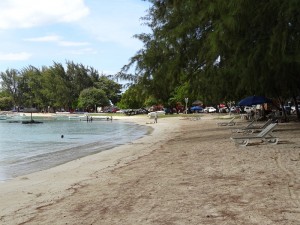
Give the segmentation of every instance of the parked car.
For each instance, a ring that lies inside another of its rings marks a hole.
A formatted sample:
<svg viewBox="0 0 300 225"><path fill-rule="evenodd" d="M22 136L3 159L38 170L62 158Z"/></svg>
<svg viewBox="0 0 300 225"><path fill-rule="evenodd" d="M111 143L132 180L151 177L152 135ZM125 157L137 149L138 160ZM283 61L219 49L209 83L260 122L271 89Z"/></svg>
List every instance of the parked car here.
<svg viewBox="0 0 300 225"><path fill-rule="evenodd" d="M203 112L203 108L200 106L194 106L190 108L190 111L193 113L198 113Z"/></svg>
<svg viewBox="0 0 300 225"><path fill-rule="evenodd" d="M229 111L230 110L226 107L221 107L223 108L219 108L219 112L222 113L228 113Z"/></svg>
<svg viewBox="0 0 300 225"><path fill-rule="evenodd" d="M131 115L146 114L150 113L149 112L149 111L143 108L139 108L141 109L126 109L122 111L125 113L125 114L130 116Z"/></svg>
<svg viewBox="0 0 300 225"><path fill-rule="evenodd" d="M119 109L116 107L106 107L100 112L107 113L116 113Z"/></svg>
<svg viewBox="0 0 300 225"><path fill-rule="evenodd" d="M209 113L215 113L216 112L216 108L212 107L206 107L204 110L204 112Z"/></svg>
<svg viewBox="0 0 300 225"><path fill-rule="evenodd" d="M292 114L296 113L296 107L295 106L291 106L291 112ZM298 109L300 112L300 105L298 105Z"/></svg>
<svg viewBox="0 0 300 225"><path fill-rule="evenodd" d="M231 114L232 113L236 113L240 112L240 107L238 106L232 106L230 109Z"/></svg>
<svg viewBox="0 0 300 225"><path fill-rule="evenodd" d="M121 110L116 111L116 113L123 114L125 113L124 110L120 109Z"/></svg>
<svg viewBox="0 0 300 225"><path fill-rule="evenodd" d="M255 111L255 108L254 107L246 106L245 106L243 110L247 113L250 113Z"/></svg>

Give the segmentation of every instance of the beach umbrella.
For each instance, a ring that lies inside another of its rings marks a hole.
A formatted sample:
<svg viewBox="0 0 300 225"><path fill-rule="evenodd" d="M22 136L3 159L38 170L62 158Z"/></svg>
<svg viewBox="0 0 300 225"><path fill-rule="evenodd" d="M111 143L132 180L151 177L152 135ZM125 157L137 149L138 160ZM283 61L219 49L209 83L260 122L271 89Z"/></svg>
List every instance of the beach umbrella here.
<svg viewBox="0 0 300 225"><path fill-rule="evenodd" d="M37 112L37 109L35 108L24 108L24 112L27 113L31 113L31 121L33 121L32 114L33 112Z"/></svg>
<svg viewBox="0 0 300 225"><path fill-rule="evenodd" d="M241 100L240 101L238 104L240 106L249 106L262 104L267 103L271 103L272 101L272 100L267 98L263 96L251 96L247 97Z"/></svg>

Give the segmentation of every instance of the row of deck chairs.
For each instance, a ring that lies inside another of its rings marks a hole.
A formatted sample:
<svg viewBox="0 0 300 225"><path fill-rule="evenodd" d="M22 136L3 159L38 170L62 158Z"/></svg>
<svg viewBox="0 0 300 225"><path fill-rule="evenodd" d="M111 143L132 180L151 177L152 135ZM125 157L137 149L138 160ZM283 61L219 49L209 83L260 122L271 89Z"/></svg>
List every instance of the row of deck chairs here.
<svg viewBox="0 0 300 225"><path fill-rule="evenodd" d="M232 133L236 134L230 137L230 139L238 146L247 146L250 142L255 141L259 141L264 142L268 144L277 144L279 140L279 138L274 136L273 135L272 133L278 124L278 121L272 121L270 118L269 120L262 124L258 126L254 125L255 121L250 122L248 125L242 128L234 129L232 129ZM218 126L233 126L235 125L234 120L234 118L232 119L226 123L218 123ZM253 134L253 133L257 133L258 134Z"/></svg>
<svg viewBox="0 0 300 225"><path fill-rule="evenodd" d="M267 120L265 123L259 125L255 125L255 120L251 121L248 125L242 128L234 129L231 130L233 134L234 133L246 133L248 134L256 132L264 129L269 125L272 123L272 119Z"/></svg>

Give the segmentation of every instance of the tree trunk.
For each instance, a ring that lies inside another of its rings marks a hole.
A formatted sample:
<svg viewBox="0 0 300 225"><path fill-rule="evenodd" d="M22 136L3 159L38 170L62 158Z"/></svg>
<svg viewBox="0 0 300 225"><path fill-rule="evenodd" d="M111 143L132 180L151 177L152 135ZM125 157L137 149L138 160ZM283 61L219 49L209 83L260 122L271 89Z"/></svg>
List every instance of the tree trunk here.
<svg viewBox="0 0 300 225"><path fill-rule="evenodd" d="M287 119L287 115L286 111L284 107L284 103L282 99L280 97L279 99L280 104L281 106L282 112L283 116L282 114L283 118L280 120L285 122L289 121Z"/></svg>

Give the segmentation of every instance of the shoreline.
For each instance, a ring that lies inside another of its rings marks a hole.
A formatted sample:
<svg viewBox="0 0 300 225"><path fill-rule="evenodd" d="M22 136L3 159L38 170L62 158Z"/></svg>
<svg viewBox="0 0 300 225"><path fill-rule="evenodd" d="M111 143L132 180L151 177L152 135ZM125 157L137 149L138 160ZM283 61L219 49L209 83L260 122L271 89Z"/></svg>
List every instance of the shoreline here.
<svg viewBox="0 0 300 225"><path fill-rule="evenodd" d="M146 116L135 116L134 118L132 117L121 117L114 120L134 123L137 125L144 126L148 127L147 130L146 134L139 138L130 142L124 144L100 151L101 152L91 154L83 157L78 158L62 164L46 169L23 175L22 175L4 180L0 182L0 185L7 182L17 180L24 180L28 179L25 177L37 174L42 173L45 171L52 170L57 170L55 169L57 166L59 171L61 169L58 167L64 167L66 163L67 164L74 164L78 161L87 161L91 160L88 158L93 158L93 156L106 155L104 156L110 155L111 152L117 152L122 151L123 147L124 148L128 149L128 145L134 144L136 142L143 141L140 139L148 139L150 135L154 132L154 127L150 125L153 123L149 123L149 118L146 118ZM52 115L53 114L36 114L35 116L37 117L46 118ZM30 113L23 113L27 116L25 117L30 117ZM84 159L87 158L86 160Z"/></svg>
<svg viewBox="0 0 300 225"><path fill-rule="evenodd" d="M5 121L1 130L3 133L4 142L1 151L1 155L3 152L3 159L1 156L0 177L0 184L17 177L48 169L86 156L95 154L112 149L117 146L121 145L149 134L152 131L146 126L141 126L136 123L129 123L123 120L116 120L112 123L104 121L96 121L90 125L82 124L78 121L64 121L64 127L69 127L68 122L72 123L73 130L80 130L81 128L87 130L80 135L90 131L92 135L78 137L77 133L73 133L60 128L62 121L51 120L45 119L52 115L41 114L33 117L38 121L42 121L47 125L41 125L47 128L39 128L40 125L31 127L27 129L28 126L21 127L12 125ZM28 136L24 135L24 144L14 144L14 140L18 141L22 135L24 130L26 131L29 129L31 133ZM116 139L114 138L116 133L122 134ZM127 124L125 129L119 124ZM9 135L15 134L16 139ZM96 131L100 131L95 135L92 133ZM65 134L62 140L61 134ZM31 118L26 115L26 119ZM51 124L56 124L54 128ZM60 135L56 132L62 132ZM15 133L13 129L17 129Z"/></svg>
<svg viewBox="0 0 300 225"><path fill-rule="evenodd" d="M45 190L51 189L51 193L45 194L45 199L50 199L63 190L66 192L61 195L69 195L68 189L74 185L74 183L79 183L90 179L93 173L109 170L113 168L122 166L131 161L148 154L153 150L153 146L159 142L160 140L165 138L166 134L162 134L165 128L166 130L169 126L160 121L161 129L153 129L157 125L155 124L148 123L150 119L145 115L143 116L119 117L115 120L123 120L126 122L131 122L139 125L148 126L148 133L141 138L135 140L129 143L119 146L113 148L108 151L104 151L77 159L48 169L6 180L0 183L0 222L6 224L17 224L13 222L6 221L5 216L7 214L13 213L14 207L20 203L30 206L32 201L38 196L43 195ZM48 117L50 114L36 114L35 117ZM130 148L133 146L143 146L142 152L140 148ZM155 142L150 141L153 135L155 136ZM179 125L172 123L175 128ZM145 145L149 147L149 149L144 149Z"/></svg>
<svg viewBox="0 0 300 225"><path fill-rule="evenodd" d="M157 124L147 124L150 118L138 117L125 118L154 129L152 133L130 143L113 149L79 159L48 170L20 177L0 185L0 224L151 224L286 224L295 225L300 223L300 153L300 128L299 123L280 124L275 134L281 138L277 146L260 144L238 149L229 139L232 127L217 127L214 115L205 115L198 120L189 120L181 117L167 118L159 118ZM246 125L244 121L238 120L238 126Z"/></svg>

